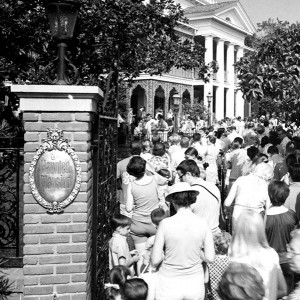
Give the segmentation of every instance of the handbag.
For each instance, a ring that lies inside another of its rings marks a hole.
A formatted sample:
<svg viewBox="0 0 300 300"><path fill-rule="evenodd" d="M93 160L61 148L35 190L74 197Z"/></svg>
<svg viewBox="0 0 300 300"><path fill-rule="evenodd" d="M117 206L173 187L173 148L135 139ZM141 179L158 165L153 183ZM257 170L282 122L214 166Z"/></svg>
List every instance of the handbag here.
<svg viewBox="0 0 300 300"><path fill-rule="evenodd" d="M148 293L147 300L155 300L155 296L157 283L157 272L153 270L149 262L148 265L144 268L139 277L140 278L144 280L147 283L148 287Z"/></svg>

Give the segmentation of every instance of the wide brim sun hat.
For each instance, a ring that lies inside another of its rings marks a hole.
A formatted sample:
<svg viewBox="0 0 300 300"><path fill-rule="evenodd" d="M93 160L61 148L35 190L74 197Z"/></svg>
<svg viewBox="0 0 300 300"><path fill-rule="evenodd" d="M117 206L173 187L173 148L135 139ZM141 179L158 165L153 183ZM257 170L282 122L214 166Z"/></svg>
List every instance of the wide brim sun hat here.
<svg viewBox="0 0 300 300"><path fill-rule="evenodd" d="M176 183L169 188L167 192L166 199L166 201L168 197L173 194L181 192L187 192L191 191L193 192L197 192L197 194L199 194L199 190L195 187L191 186L188 182L179 182L177 183Z"/></svg>

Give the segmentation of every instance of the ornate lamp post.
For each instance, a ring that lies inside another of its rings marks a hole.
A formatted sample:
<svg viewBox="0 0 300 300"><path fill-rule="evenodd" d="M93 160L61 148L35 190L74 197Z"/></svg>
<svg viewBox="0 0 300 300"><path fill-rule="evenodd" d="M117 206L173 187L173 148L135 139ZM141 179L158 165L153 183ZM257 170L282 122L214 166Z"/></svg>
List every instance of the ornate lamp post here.
<svg viewBox="0 0 300 300"><path fill-rule="evenodd" d="M49 21L51 34L58 42L58 56L55 60L45 67L44 71L47 79L49 83L62 85L75 83L78 79L78 71L76 67L68 60L65 54L65 50L67 46L67 42L72 38L76 22L78 11L81 4L79 0L45 0L45 6ZM56 79L52 80L49 73L53 74L53 69L55 69L54 63L57 59L57 74ZM67 68L71 68L74 74L73 78L71 79L67 76L66 71Z"/></svg>
<svg viewBox="0 0 300 300"><path fill-rule="evenodd" d="M209 92L207 96L208 108L208 126L211 126L211 102L213 97L210 92Z"/></svg>
<svg viewBox="0 0 300 300"><path fill-rule="evenodd" d="M175 92L172 97L173 98L174 112L174 133L178 133L179 127L178 120L178 116L179 108L181 97L177 91L175 89Z"/></svg>

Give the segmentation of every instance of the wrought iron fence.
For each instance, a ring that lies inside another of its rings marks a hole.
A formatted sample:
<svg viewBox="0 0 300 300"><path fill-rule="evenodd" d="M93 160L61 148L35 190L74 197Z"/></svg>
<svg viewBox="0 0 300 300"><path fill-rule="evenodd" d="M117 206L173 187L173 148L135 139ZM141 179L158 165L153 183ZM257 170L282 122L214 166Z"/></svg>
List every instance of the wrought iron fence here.
<svg viewBox="0 0 300 300"><path fill-rule="evenodd" d="M20 190L22 190L22 184L20 178L23 173L23 138L0 137L0 216L0 258L4 258L4 263L1 267L16 267L22 265L22 226L20 226L22 215L22 208L20 196L21 196Z"/></svg>
<svg viewBox="0 0 300 300"><path fill-rule="evenodd" d="M110 224L111 216L118 210L117 197L117 191L116 168L117 163L118 127L117 115L118 93L118 74L112 71L109 76L106 92L103 101L99 102L98 114L95 126L96 130L94 144L93 164L94 166L94 219L95 219L93 237L95 250L95 263L94 265L96 277L94 281L96 288L93 292L93 299L105 299L104 284L108 280L109 270L109 262L108 245L109 241L112 236L112 230Z"/></svg>

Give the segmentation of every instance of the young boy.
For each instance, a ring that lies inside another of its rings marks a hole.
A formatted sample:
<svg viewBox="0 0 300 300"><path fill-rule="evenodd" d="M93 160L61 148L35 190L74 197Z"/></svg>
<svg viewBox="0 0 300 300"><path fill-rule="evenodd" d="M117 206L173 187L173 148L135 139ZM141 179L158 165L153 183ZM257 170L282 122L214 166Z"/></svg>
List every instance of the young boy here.
<svg viewBox="0 0 300 300"><path fill-rule="evenodd" d="M162 220L167 217L167 215L164 209L160 207L155 209L151 212L151 219L153 224L157 227ZM147 240L144 253L143 254L143 263L145 267L147 266L150 260L150 256L152 248L153 248L155 237L155 235L152 236L147 239Z"/></svg>
<svg viewBox="0 0 300 300"><path fill-rule="evenodd" d="M130 251L126 239L129 233L131 221L128 217L120 214L112 216L111 222L111 226L114 231L113 235L109 242L109 267L110 271L114 266L120 265L124 265L130 268L133 273L133 264L139 260L139 256L137 250Z"/></svg>
<svg viewBox="0 0 300 300"><path fill-rule="evenodd" d="M231 235L224 231L214 235L214 241L215 251L216 255L213 263L208 264L209 278L210 281L208 285L209 299L215 300L219 300L217 292L218 286L223 274L229 265L228 251L231 240Z"/></svg>

